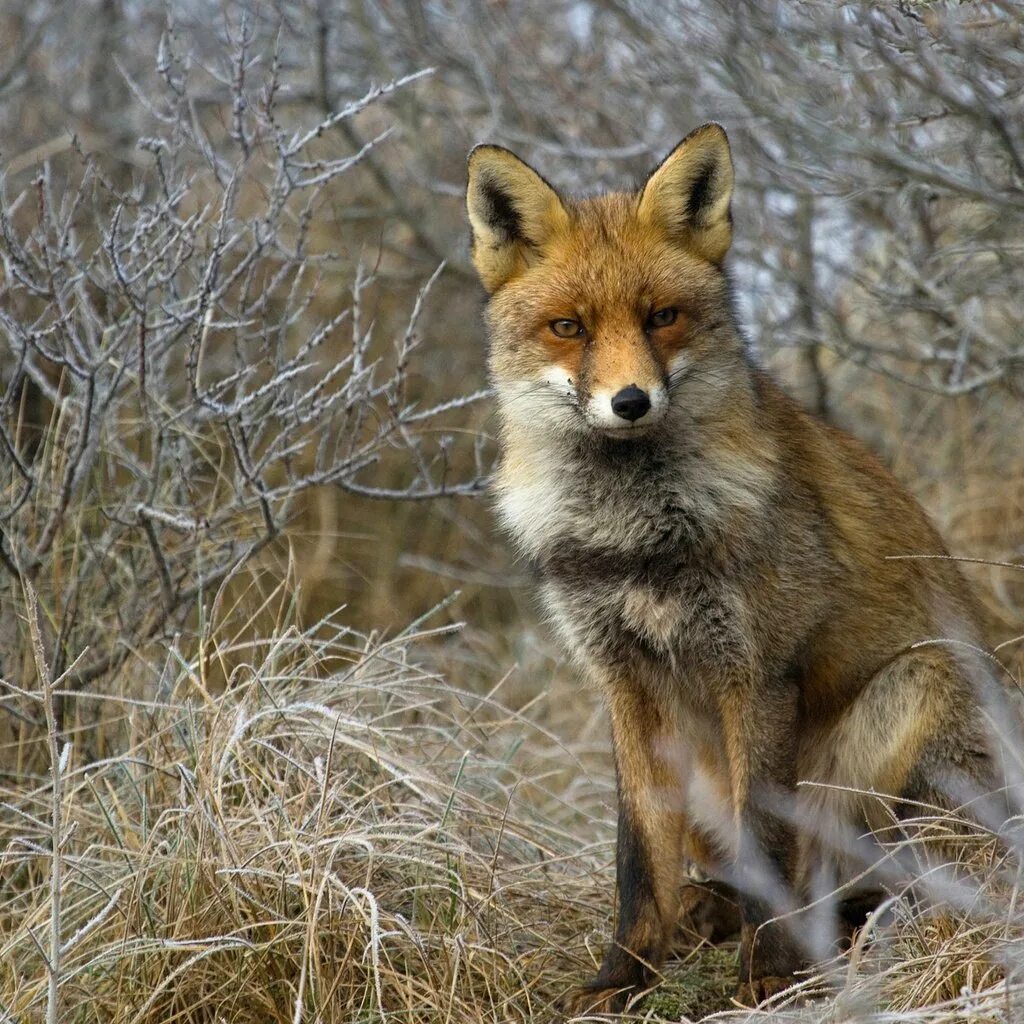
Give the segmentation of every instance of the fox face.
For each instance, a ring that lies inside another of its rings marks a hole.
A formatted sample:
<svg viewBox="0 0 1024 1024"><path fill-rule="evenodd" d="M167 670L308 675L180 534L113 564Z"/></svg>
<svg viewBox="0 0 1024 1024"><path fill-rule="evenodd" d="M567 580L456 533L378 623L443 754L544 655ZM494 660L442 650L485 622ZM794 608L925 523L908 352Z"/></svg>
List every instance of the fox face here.
<svg viewBox="0 0 1024 1024"><path fill-rule="evenodd" d="M726 135L719 125L708 123L680 142L639 191L575 199L560 196L540 175L508 151L496 146L479 146L470 154L467 202L473 237L473 262L491 297L486 314L491 338L490 370L506 422L526 428L569 430L629 441L659 429L675 406L695 410L685 396L687 381L702 380L706 395L711 368L739 344L730 323L728 283L721 266L731 241L732 164Z"/></svg>

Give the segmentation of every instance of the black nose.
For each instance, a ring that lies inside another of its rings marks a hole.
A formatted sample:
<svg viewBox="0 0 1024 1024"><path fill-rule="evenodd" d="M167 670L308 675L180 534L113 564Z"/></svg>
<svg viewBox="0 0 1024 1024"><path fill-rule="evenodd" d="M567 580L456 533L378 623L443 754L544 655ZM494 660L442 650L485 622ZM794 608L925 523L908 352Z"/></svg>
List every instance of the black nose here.
<svg viewBox="0 0 1024 1024"><path fill-rule="evenodd" d="M614 395L611 400L612 411L618 416L630 422L640 419L649 411L651 404L648 394L633 384L631 384Z"/></svg>

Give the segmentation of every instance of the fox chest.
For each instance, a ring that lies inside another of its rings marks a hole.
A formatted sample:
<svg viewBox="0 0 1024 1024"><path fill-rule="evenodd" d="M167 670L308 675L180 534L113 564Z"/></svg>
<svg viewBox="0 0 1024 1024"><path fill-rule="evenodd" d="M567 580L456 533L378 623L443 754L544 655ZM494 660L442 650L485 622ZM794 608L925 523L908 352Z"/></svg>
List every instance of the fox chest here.
<svg viewBox="0 0 1024 1024"><path fill-rule="evenodd" d="M726 670L748 661L752 642L748 611L739 593L724 579L693 569L664 569L657 574L629 572L629 565L586 566L582 557L563 566L548 566L542 589L544 602L553 623L576 659L598 674L635 673L646 669L661 676Z"/></svg>

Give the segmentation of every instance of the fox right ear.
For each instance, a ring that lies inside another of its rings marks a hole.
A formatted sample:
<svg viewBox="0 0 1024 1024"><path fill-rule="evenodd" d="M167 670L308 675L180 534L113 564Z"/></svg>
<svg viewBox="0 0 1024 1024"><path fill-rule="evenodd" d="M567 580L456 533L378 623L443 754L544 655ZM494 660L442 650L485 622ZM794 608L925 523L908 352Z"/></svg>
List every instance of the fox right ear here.
<svg viewBox="0 0 1024 1024"><path fill-rule="evenodd" d="M540 175L508 150L498 146L479 145L470 152L468 167L467 207L472 233L472 256L474 265L486 289L492 293L527 268L550 237L567 222L568 216L557 193Z"/></svg>
<svg viewBox="0 0 1024 1024"><path fill-rule="evenodd" d="M689 133L650 175L641 193L638 210L641 220L656 227L713 263L721 264L731 244L732 222L730 209L734 176L729 144L724 130L718 123L710 122Z"/></svg>

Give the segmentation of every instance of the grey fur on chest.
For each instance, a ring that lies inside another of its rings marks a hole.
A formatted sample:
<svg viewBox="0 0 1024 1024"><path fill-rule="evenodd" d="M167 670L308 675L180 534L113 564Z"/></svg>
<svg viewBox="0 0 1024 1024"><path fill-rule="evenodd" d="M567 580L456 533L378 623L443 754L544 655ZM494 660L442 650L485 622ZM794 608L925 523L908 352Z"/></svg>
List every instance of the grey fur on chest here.
<svg viewBox="0 0 1024 1024"><path fill-rule="evenodd" d="M726 579L701 567L668 564L614 553L602 554L564 544L542 567L544 603L553 623L577 659L587 665L601 665L605 671L634 675L640 672L662 676L729 673L751 659L749 611L737 589Z"/></svg>
<svg viewBox="0 0 1024 1024"><path fill-rule="evenodd" d="M643 675L672 683L696 677L724 679L749 670L780 675L823 609L804 604L806 616L795 615L787 593L800 582L791 567L819 557L825 548L818 540L815 513L786 502L778 480L765 470L732 465L730 473L693 451L671 448L640 451L635 458L574 459L565 454L531 463L526 487L511 473L498 494L503 517L541 575L543 601L550 618L576 660L594 676Z"/></svg>

